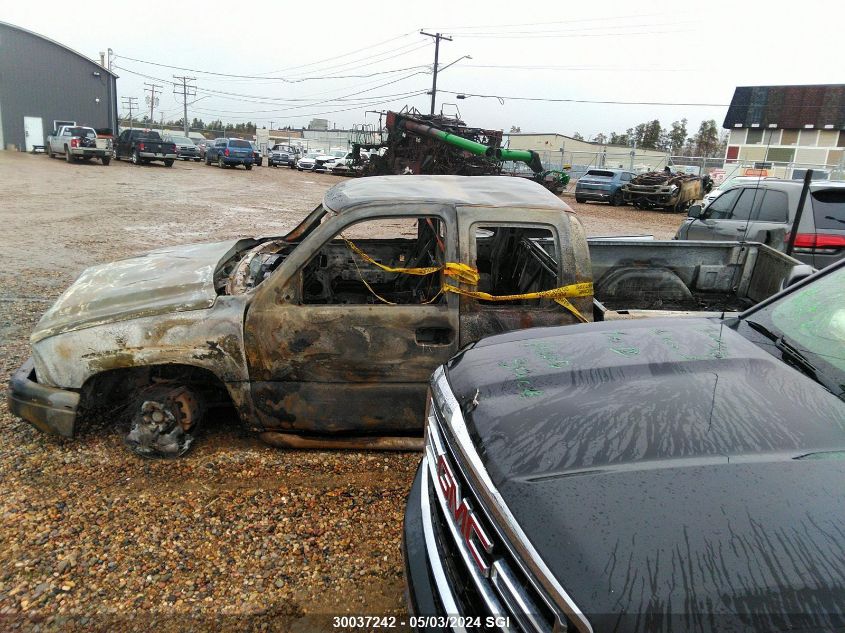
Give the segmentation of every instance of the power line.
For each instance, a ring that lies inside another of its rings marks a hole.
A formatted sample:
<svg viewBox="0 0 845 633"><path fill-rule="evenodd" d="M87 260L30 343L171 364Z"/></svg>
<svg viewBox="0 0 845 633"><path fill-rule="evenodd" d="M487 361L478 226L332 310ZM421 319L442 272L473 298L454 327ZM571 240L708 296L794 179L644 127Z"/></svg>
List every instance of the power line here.
<svg viewBox="0 0 845 633"><path fill-rule="evenodd" d="M427 93L426 89L413 91L383 95L375 95L353 99L349 99L337 100L339 105L348 102L355 102L354 105L364 105L368 102L374 99L382 99L391 98L394 100L405 97L415 96L419 94ZM234 111L230 110L220 110L215 108L214 111L226 114L265 114L286 111L291 108L284 108L257 110L238 110ZM308 107L321 104L310 103L305 105Z"/></svg>
<svg viewBox="0 0 845 633"><path fill-rule="evenodd" d="M484 64L463 64L462 67L469 68L481 68L511 70L550 70L567 71L614 72L686 72L699 70L706 70L703 68L690 67L680 68L648 67L596 66L574 66L552 65L506 65Z"/></svg>
<svg viewBox="0 0 845 633"><path fill-rule="evenodd" d="M609 16L586 18L573 18L564 20L536 22L531 23L472 25L450 28L442 28L439 30L451 33L461 30L489 28L500 28L534 26L546 26L554 24L567 24L600 21L605 22L616 20L626 20L636 18L665 17L666 13L654 13L652 14L640 14Z"/></svg>
<svg viewBox="0 0 845 633"><path fill-rule="evenodd" d="M581 99L561 98L516 97L512 96L485 94L477 94L465 92L458 92L441 89L441 92L468 97L491 98L495 98L501 100L507 100L541 102L558 103L582 103L595 104L628 105L671 106L717 107L729 107L731 104L717 103L696 103L674 102L649 102Z"/></svg>
<svg viewBox="0 0 845 633"><path fill-rule="evenodd" d="M320 112L302 113L286 116L274 116L274 120L279 119L285 119L304 118L336 113L345 112L356 110L363 108L395 102L400 99L392 99L387 101L381 101L359 104L353 107L335 110ZM197 112L214 115L216 111L207 111L197 108ZM426 90L421 90L416 93L408 96L417 96L426 94ZM248 117L229 117L242 120Z"/></svg>
<svg viewBox="0 0 845 633"><path fill-rule="evenodd" d="M419 74L426 74L428 72L418 71L396 79L373 86L351 93L334 98L322 100L297 106L293 106L288 109L296 109L304 107L308 107L345 99L379 88L399 82ZM285 102L290 100L288 99L256 95L252 95L222 91L204 88L197 88L197 92L210 93L216 95L225 95L247 99L257 99L263 101L250 101L257 104L266 103L270 105L275 105L275 102ZM115 66L122 70L147 78L164 82L174 84L175 82L142 73L121 67Z"/></svg>
<svg viewBox="0 0 845 633"><path fill-rule="evenodd" d="M140 60L128 57L121 56L121 58L141 63L148 64L160 67L214 75L221 75L227 77L237 77L243 79L257 79L279 81L286 83L301 83L306 81L319 80L359 78L367 78L375 76L394 73L415 68L422 68L427 66L422 65L400 68L382 71L376 71L365 74L335 75L317 76L298 79L290 79L278 77L261 77L253 75L238 75L206 71L195 69L188 69L183 67ZM119 68L123 70L129 70L116 64L114 68ZM420 48L427 46L425 42Z"/></svg>
<svg viewBox="0 0 845 633"><path fill-rule="evenodd" d="M376 48L382 45L414 34L416 32L409 32L372 45L367 46L344 53L335 54L328 58L306 64L289 67L269 72L268 74L304 68L322 64L327 61L335 60L339 57L345 57L361 51Z"/></svg>
<svg viewBox="0 0 845 633"><path fill-rule="evenodd" d="M581 33L587 31L607 32L612 34L616 31L627 29L659 28L689 24L697 24L700 20L689 18L691 19L657 22L648 20L639 22L627 22L623 24L604 24L597 26L581 26L574 28L541 29L513 30L517 27L506 27L492 31L471 31L456 30L447 31L451 34L479 36L480 35L510 35L523 34L528 35L550 33L564 34L569 33Z"/></svg>
<svg viewBox="0 0 845 633"><path fill-rule="evenodd" d="M692 31L692 29L671 29L673 30L655 31L621 32L617 33L581 33L567 32L543 34L544 33L509 34L505 33L497 34L461 34L462 37L474 38L521 39L539 39L558 38L562 39L573 38L578 38L632 36L650 35L673 34L678 34Z"/></svg>
<svg viewBox="0 0 845 633"><path fill-rule="evenodd" d="M263 75L255 75L228 73L178 66L120 55L120 59L166 68L221 77L269 81L280 81L286 83L301 83L306 81L353 78L365 78L381 74L387 74L421 66L409 67L405 69L397 69L382 71L378 71L367 74L337 75L319 75L303 77L297 74L291 77L271 77ZM397 51L413 47L400 55L392 54L396 51L386 51L377 56L390 55L390 59L407 54L428 46L428 42L415 42L411 44L401 47ZM330 67L337 69L356 64L365 59L352 61ZM363 67L385 61L386 57L356 67Z"/></svg>

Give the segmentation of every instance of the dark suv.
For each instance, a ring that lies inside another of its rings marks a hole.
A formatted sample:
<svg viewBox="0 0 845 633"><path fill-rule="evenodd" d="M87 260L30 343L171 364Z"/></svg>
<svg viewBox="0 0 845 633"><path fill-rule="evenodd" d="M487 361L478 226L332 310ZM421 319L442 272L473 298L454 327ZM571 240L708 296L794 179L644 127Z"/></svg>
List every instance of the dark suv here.
<svg viewBox="0 0 845 633"><path fill-rule="evenodd" d="M243 165L248 170L252 169L254 158L253 148L249 141L239 139L217 138L213 144L207 147L205 161L208 166L215 162L220 167Z"/></svg>
<svg viewBox="0 0 845 633"><path fill-rule="evenodd" d="M700 205L692 206L685 221L678 230L675 239L684 240L757 241L784 251L793 228L803 183L790 180L766 179L752 182L744 182L726 190L702 210ZM810 186L795 239L793 257L817 268L822 268L845 257L845 182L814 181Z"/></svg>

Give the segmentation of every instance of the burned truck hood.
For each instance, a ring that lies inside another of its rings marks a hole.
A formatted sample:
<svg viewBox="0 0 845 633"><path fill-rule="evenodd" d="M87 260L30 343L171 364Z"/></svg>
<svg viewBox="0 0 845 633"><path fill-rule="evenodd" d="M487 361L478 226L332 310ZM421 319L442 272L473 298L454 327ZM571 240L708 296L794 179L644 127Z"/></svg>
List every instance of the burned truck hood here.
<svg viewBox="0 0 845 633"><path fill-rule="evenodd" d="M534 329L492 337L455 358L448 369L449 382L464 413L470 437L495 486L544 562L599 632L828 630L845 626L845 532L841 529L845 474L845 404L827 390L715 319L644 320L635 322Z"/></svg>
<svg viewBox="0 0 845 633"><path fill-rule="evenodd" d="M176 246L155 250L146 254L88 268L58 299L40 320L31 336L33 343L58 333L150 315L208 308L212 306L216 297L214 277L218 263L234 254L239 241Z"/></svg>

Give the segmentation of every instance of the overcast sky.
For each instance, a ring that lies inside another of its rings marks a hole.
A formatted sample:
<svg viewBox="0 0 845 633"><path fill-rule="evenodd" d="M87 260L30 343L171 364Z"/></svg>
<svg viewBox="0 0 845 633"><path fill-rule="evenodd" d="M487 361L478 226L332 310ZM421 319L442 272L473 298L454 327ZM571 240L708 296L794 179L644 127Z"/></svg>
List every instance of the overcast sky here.
<svg viewBox="0 0 845 633"><path fill-rule="evenodd" d="M845 80L842 27L845 5L840 1L695 2L636 0L571 3L558 1L416 2L275 2L256 0L249 2L68 2L7 0L0 10L0 19L56 40L92 58L108 48L114 49L119 98L134 96L144 106L144 74L165 85L155 117L181 118L181 102L173 94L173 75L195 75L197 93L188 117L300 127L318 115L340 128L378 119L364 111L412 106L428 113L434 48L432 39L419 34L419 29L451 35L440 47L441 67L469 54L438 76L438 108L451 113L457 103L463 119L472 126L508 129L515 124L524 132L556 132L591 137L600 132L622 131L640 122L657 118L665 125L685 116L693 133L700 120L714 118L720 127L735 86L840 83ZM548 102L543 99L714 105L645 105ZM500 96L504 99L475 97L458 100L455 93ZM209 72L260 78L216 76ZM539 101L519 101L512 97L530 97Z"/></svg>

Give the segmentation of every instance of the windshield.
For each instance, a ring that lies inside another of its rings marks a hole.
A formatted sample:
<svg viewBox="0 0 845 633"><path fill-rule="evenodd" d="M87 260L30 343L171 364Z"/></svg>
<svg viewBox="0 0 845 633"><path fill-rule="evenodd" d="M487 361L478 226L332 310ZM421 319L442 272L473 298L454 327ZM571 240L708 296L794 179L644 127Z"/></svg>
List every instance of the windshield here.
<svg viewBox="0 0 845 633"><path fill-rule="evenodd" d="M612 178L615 174L613 172L604 170L590 170L584 175L588 176Z"/></svg>
<svg viewBox="0 0 845 633"><path fill-rule="evenodd" d="M315 158L321 155L321 153L317 152L310 152L304 157L309 158Z"/></svg>
<svg viewBox="0 0 845 633"><path fill-rule="evenodd" d="M173 142L177 144L192 145L194 141L192 141L186 137L181 137L175 136L170 138L171 142Z"/></svg>
<svg viewBox="0 0 845 633"><path fill-rule="evenodd" d="M229 146L235 148L241 148L252 149L252 148L249 142L242 140L232 140L229 142Z"/></svg>
<svg viewBox="0 0 845 633"><path fill-rule="evenodd" d="M751 327L762 333L775 344L775 351L768 345L767 350L788 362L796 360L795 351L817 380L841 398L845 399L845 289L845 267L840 267L778 300L758 310L754 310L742 319Z"/></svg>
<svg viewBox="0 0 845 633"><path fill-rule="evenodd" d="M69 128L70 136L78 136L92 139L96 138L96 134L94 130L90 128L77 127L73 128Z"/></svg>
<svg viewBox="0 0 845 633"><path fill-rule="evenodd" d="M337 158L344 158L346 154L346 152L342 152L334 151L336 152L332 152L332 155Z"/></svg>

